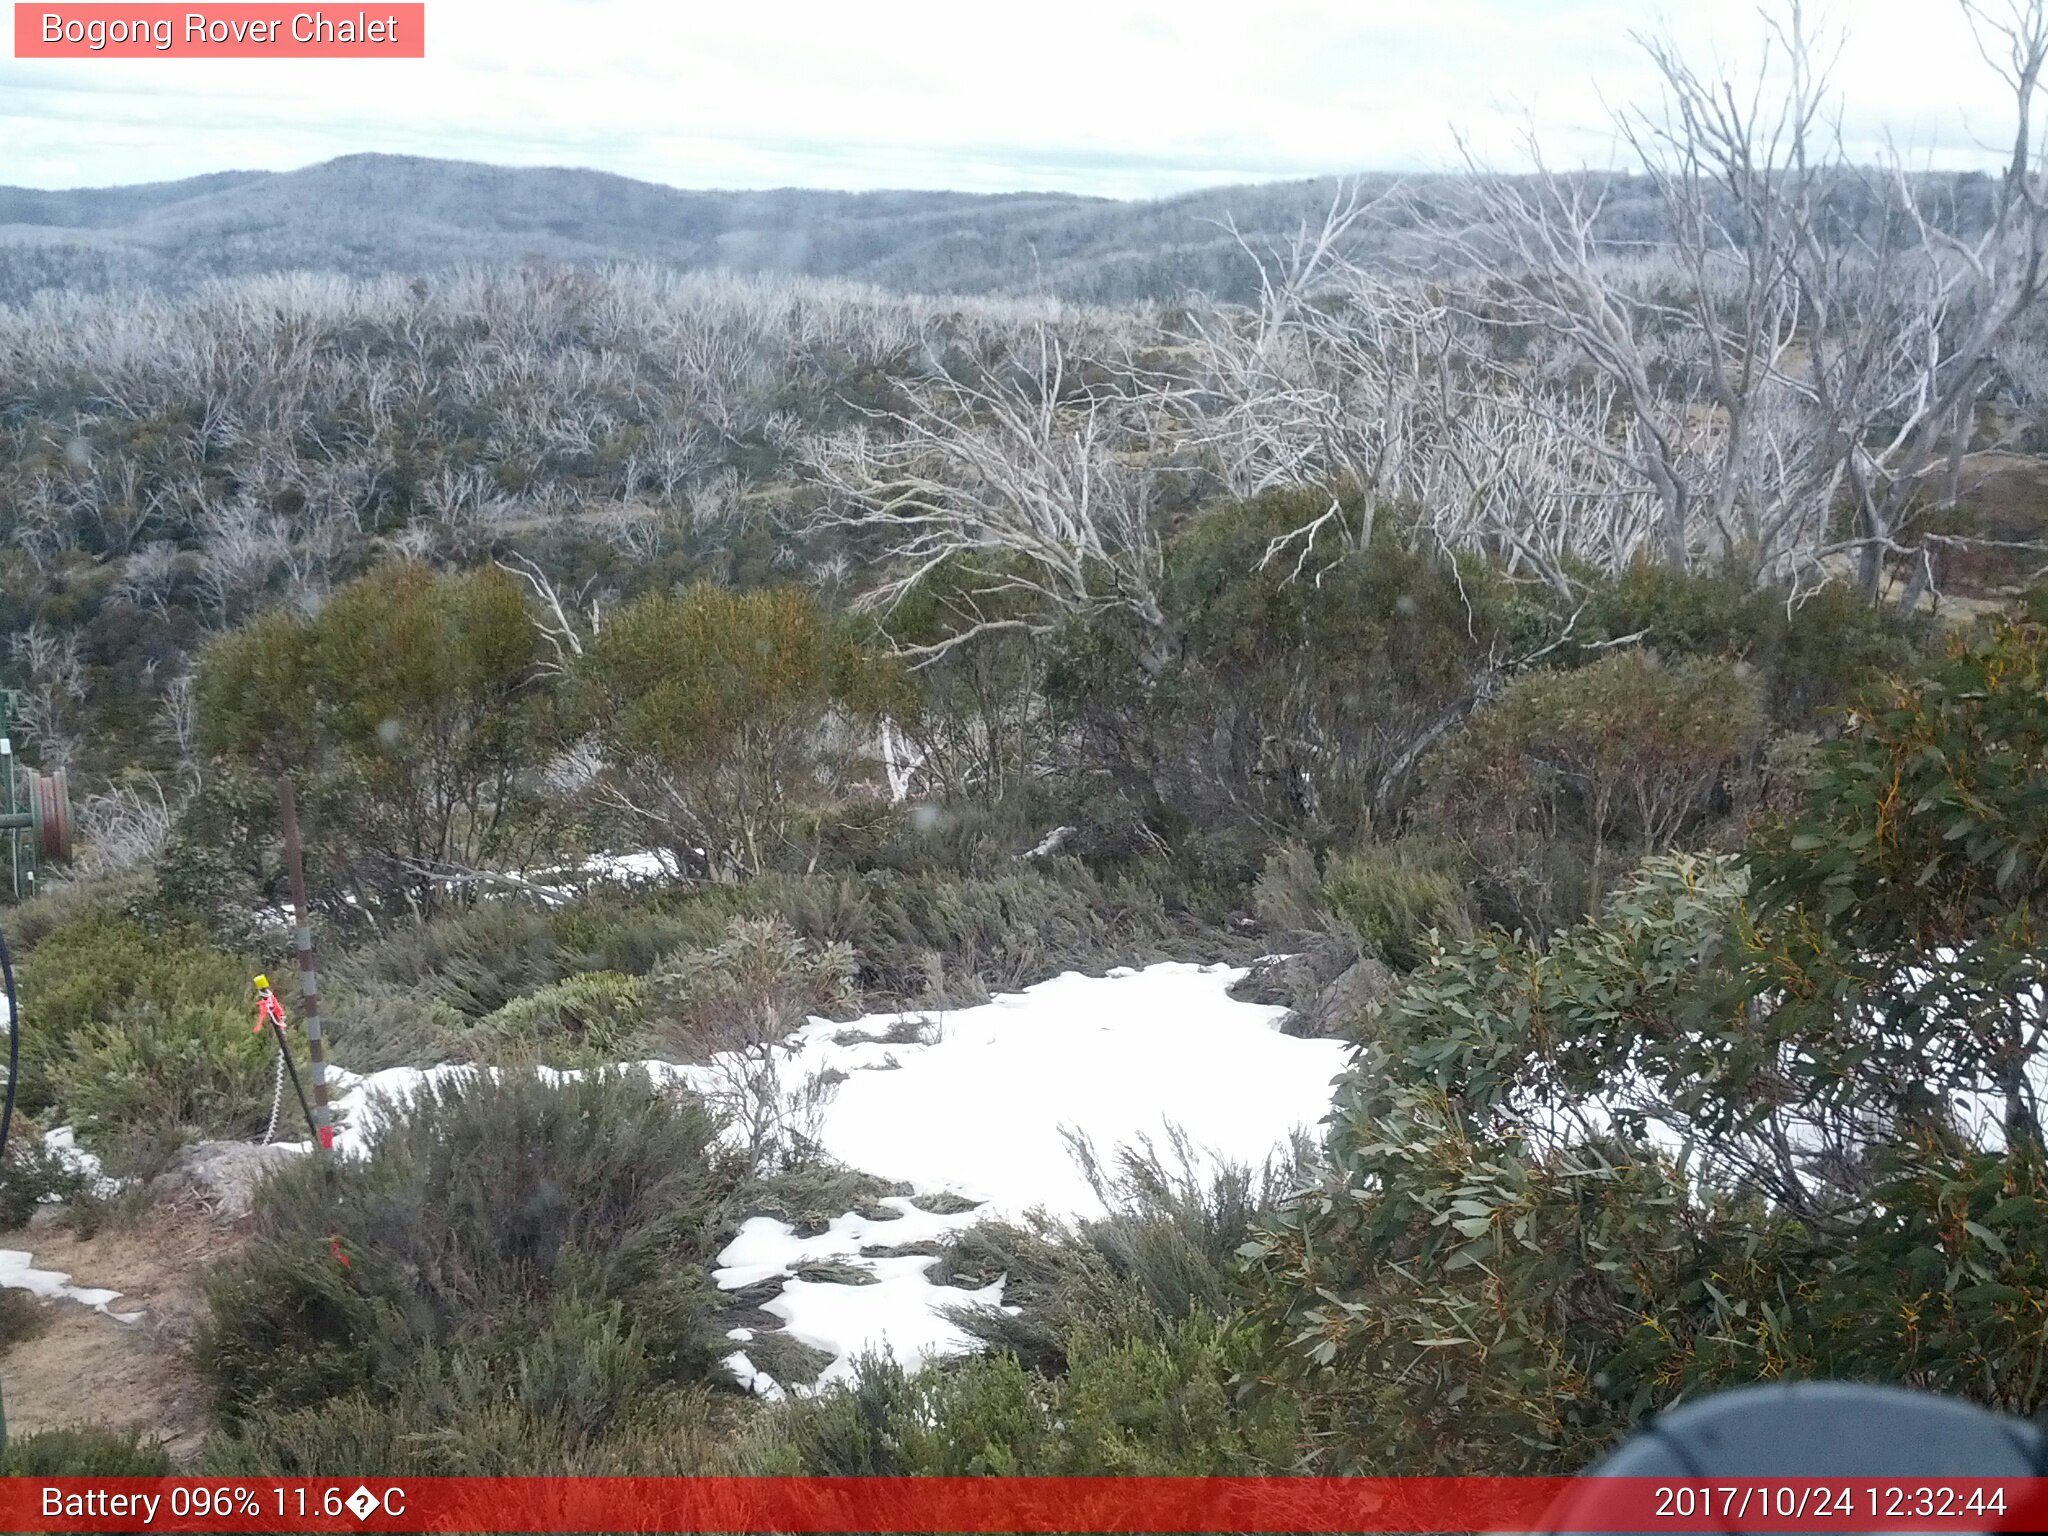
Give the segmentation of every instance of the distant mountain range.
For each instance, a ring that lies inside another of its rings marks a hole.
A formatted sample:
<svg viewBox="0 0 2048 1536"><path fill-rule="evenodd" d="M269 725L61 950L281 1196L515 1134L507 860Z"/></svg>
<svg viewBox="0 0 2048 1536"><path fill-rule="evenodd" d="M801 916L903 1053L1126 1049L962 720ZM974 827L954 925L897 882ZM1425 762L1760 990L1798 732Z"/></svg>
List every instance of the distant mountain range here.
<svg viewBox="0 0 2048 1536"><path fill-rule="evenodd" d="M942 192L688 191L589 170L513 168L365 153L286 173L226 172L165 183L57 192L0 187L0 302L17 302L41 287L102 288L133 283L175 289L212 277L307 268L357 275L424 272L461 264L651 260L681 268L792 272L866 280L897 289L967 293L1046 290L1082 300L1116 301L1246 285L1250 268L1221 220L1230 215L1252 230L1285 230L1325 209L1337 183L1330 180L1223 189L1147 203L1051 194L978 195Z"/></svg>
<svg viewBox="0 0 2048 1536"><path fill-rule="evenodd" d="M651 261L683 269L785 272L868 281L898 291L969 294L1046 292L1085 302L1168 300L1191 289L1233 299L1251 295L1257 275L1228 222L1256 244L1287 237L1305 221L1320 222L1340 184L1337 178L1221 188L1150 202L1038 193L991 195L925 191L690 191L582 169L529 169L364 153L285 173L227 172L156 184L58 191L0 187L0 304L17 303L44 289L101 290L135 284L176 291L210 278L306 269L360 276L427 273L459 265ZM1645 177L1603 176L1600 235L1632 244L1655 243L1666 226L1654 189ZM1941 175L1919 177L1930 216L1968 227L1984 218L1992 183L1986 177ZM1411 217L1453 189L1456 178L1408 178ZM1377 226L1370 237L1388 250L1406 239L1399 224ZM1394 177L1368 176L1367 193L1390 187Z"/></svg>

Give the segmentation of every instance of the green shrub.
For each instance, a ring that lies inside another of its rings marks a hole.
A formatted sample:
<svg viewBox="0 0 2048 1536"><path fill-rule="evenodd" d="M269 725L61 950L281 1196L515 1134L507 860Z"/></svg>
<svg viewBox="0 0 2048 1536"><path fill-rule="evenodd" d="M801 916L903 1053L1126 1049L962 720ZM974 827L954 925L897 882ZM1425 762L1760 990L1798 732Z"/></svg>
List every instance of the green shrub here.
<svg viewBox="0 0 2048 1536"><path fill-rule="evenodd" d="M488 901L424 924L412 925L338 959L333 968L337 994L358 983L380 983L417 992L422 1002L430 1001L470 1019L486 1017L521 996L582 969L595 969L570 944L571 931L558 914L515 901Z"/></svg>
<svg viewBox="0 0 2048 1536"><path fill-rule="evenodd" d="M1153 838L1206 843L1202 863L1247 882L1257 871L1256 848L1230 845L1241 828L1345 839L1362 835L1384 786L1444 713L1458 704L1501 644L1505 585L1477 561L1457 561L1392 537L1376 540L1369 558L1343 558L1327 539L1321 548L1274 544L1332 510L1328 493L1294 488L1211 507L1174 534L1163 551L1163 635L1114 616L1069 624L1050 641L1045 694L1067 751L1139 809Z"/></svg>
<svg viewBox="0 0 2048 1536"><path fill-rule="evenodd" d="M474 1027L464 1041L473 1059L572 1067L616 1063L625 1057L630 1041L644 1032L648 1002L648 984L644 979L611 972L590 972L559 981L506 1005Z"/></svg>
<svg viewBox="0 0 2048 1536"><path fill-rule="evenodd" d="M11 1128L4 1170L0 1170L0 1230L12 1231L24 1227L39 1205L47 1199L70 1200L85 1186L86 1180L69 1159L48 1151L29 1125L18 1115Z"/></svg>
<svg viewBox="0 0 2048 1536"><path fill-rule="evenodd" d="M717 1472L723 1450L706 1394L699 1390L681 1390L638 1405L630 1416L595 1433L517 1399L507 1400L502 1385L475 1373L441 1385L428 1396L391 1398L354 1393L314 1406L261 1414L208 1442L202 1471L214 1476L533 1476L538 1469L564 1476L689 1476Z"/></svg>
<svg viewBox="0 0 2048 1536"><path fill-rule="evenodd" d="M752 876L806 854L802 830L846 794L861 765L848 746L848 721L871 721L891 691L889 665L859 646L851 629L835 622L804 589L788 586L740 593L702 582L683 593L651 592L612 613L576 664L576 677L607 761L633 802L657 817L669 847L692 861L700 848L712 874Z"/></svg>
<svg viewBox="0 0 2048 1536"><path fill-rule="evenodd" d="M656 1091L640 1073L606 1072L552 1086L523 1073L471 1073L431 1087L392 1112L365 1159L286 1168L258 1192L252 1241L207 1277L208 1317L197 1352L227 1424L238 1425L357 1392L429 1406L474 1375L571 1427L624 1422L647 1397L705 1377L720 1349L708 1326L718 1304L706 1272L730 1222L739 1169L715 1144L716 1124L700 1104Z"/></svg>
<svg viewBox="0 0 2048 1536"><path fill-rule="evenodd" d="M742 1453L750 1470L791 1475L1215 1476L1271 1474L1291 1470L1296 1455L1294 1419L1285 1399L1240 1391L1240 1377L1255 1368L1248 1333L1238 1321L1196 1312L1144 1338L1082 1331L1071 1339L1065 1375L1052 1379L1033 1373L1008 1354L981 1357L908 1375L886 1358L863 1360L856 1384L789 1401L764 1415Z"/></svg>
<svg viewBox="0 0 2048 1536"><path fill-rule="evenodd" d="M420 989L401 988L383 982L336 974L322 996L323 1025L331 1056L353 1071L368 1072L396 1066L423 1067L467 1058L473 1048L469 1037L476 1023L443 999Z"/></svg>
<svg viewBox="0 0 2048 1536"><path fill-rule="evenodd" d="M1405 972L1422 963L1427 936L1434 930L1449 938L1470 932L1472 919L1463 891L1454 875L1415 858L1401 845L1368 844L1355 852L1334 856L1326 863L1322 885L1323 900L1337 929L1354 941L1361 953Z"/></svg>
<svg viewBox="0 0 2048 1536"><path fill-rule="evenodd" d="M1233 942L1193 923L1171 917L1159 891L1136 879L1104 879L1069 861L1047 869L1017 870L982 879L884 874L783 886L774 908L808 940L848 943L862 959L861 983L872 1007L882 998L913 1006L931 997L935 982L956 997L982 988L1013 990L1071 969L1092 970L1171 959L1214 959Z"/></svg>
<svg viewBox="0 0 2048 1536"><path fill-rule="evenodd" d="M970 1227L951 1240L931 1274L935 1281L977 1288L1004 1279L1003 1308L965 1311L957 1319L964 1329L1044 1374L1066 1370L1069 1344L1076 1335L1160 1339L1168 1325L1199 1315L1229 1315L1246 1302L1241 1250L1294 1186L1310 1158L1306 1146L1293 1149L1291 1161L1256 1170L1233 1166L1211 1169L1198 1165L1193 1148L1176 1135L1165 1150L1149 1145L1119 1149L1114 1164L1104 1167L1084 1144L1079 1150L1085 1172L1104 1206L1104 1215L1072 1223L1040 1217L1023 1226L989 1222Z"/></svg>
<svg viewBox="0 0 2048 1536"><path fill-rule="evenodd" d="M1799 804L1766 824L1744 859L1668 854L1646 861L1592 919L1537 942L1485 932L1435 956L1391 1005L1337 1089L1324 1177L1282 1213L1259 1245L1258 1311L1328 1471L1521 1473L1574 1471L1645 1416L1686 1395L1761 1379L1831 1377L1899 1382L2027 1416L2043 1409L2048 1357L2039 1319L2048 1281L2046 1134L2029 1090L2044 967L2037 916L2048 891L2048 806L2038 765L2048 746L2048 634L2030 625L2003 625L1952 640L1949 656L1925 674L1872 687L1804 767Z"/></svg>
<svg viewBox="0 0 2048 1536"><path fill-rule="evenodd" d="M653 1018L643 1037L654 1054L712 1064L702 1091L746 1148L751 1164L761 1168L817 1156L818 1117L833 1083L822 1075L800 1082L785 1077L784 1039L816 1013L850 1015L856 1010L855 957L845 944L815 945L799 936L780 918L734 918L721 942L707 949L683 951L663 962L648 980Z"/></svg>
<svg viewBox="0 0 2048 1536"><path fill-rule="evenodd" d="M355 1070L460 1059L474 1051L469 1024L586 972L647 976L665 956L720 946L735 919L778 919L812 947L849 946L859 959L858 985L868 1007L959 1006L984 1001L989 988L1018 989L1066 971L1166 960L1249 960L1259 952L1251 936L1217 931L1189 915L1168 915L1172 871L1148 869L1107 880L1068 860L1023 869L1011 861L1002 874L985 878L875 871L803 877L771 874L745 882L630 893L597 892L555 910L496 900L361 945L332 962L326 994L335 1058Z"/></svg>
<svg viewBox="0 0 2048 1536"><path fill-rule="evenodd" d="M85 918L123 915L142 921L157 908L152 879L146 870L133 869L81 877L67 870L71 878L57 879L48 871L34 899L10 907L6 927L7 939L18 966L47 937Z"/></svg>
<svg viewBox="0 0 2048 1536"><path fill-rule="evenodd" d="M1878 674L1909 669L1929 637L1925 623L1901 622L1894 611L1865 601L1848 582L1825 585L1789 607L1782 591L1757 587L1738 572L1680 572L1661 564L1642 564L1614 578L1590 582L1573 629L1573 645L1554 654L1560 664L1575 664L1596 653L1584 648L1634 635L1666 657L1742 662L1756 674L1770 719L1793 729L1813 727L1822 711L1847 702Z"/></svg>
<svg viewBox="0 0 2048 1536"><path fill-rule="evenodd" d="M1367 843L1350 852L1333 853L1320 862L1303 843L1287 843L1269 854L1253 890L1252 907L1261 924L1284 938L1330 935L1361 954L1406 971L1421 961L1426 935L1434 929L1452 938L1470 932L1473 916L1456 854L1406 837L1391 843Z"/></svg>
<svg viewBox="0 0 2048 1536"><path fill-rule="evenodd" d="M811 1161L777 1169L754 1181L747 1190L746 1207L748 1215L766 1214L788 1223L799 1236L816 1236L824 1232L836 1218L852 1210L876 1220L887 1220L896 1212L880 1203L883 1197L909 1195L912 1187L829 1162Z"/></svg>
<svg viewBox="0 0 2048 1536"><path fill-rule="evenodd" d="M133 1177L122 1182L117 1188L85 1187L67 1201L63 1214L64 1225L81 1239L89 1240L107 1230L134 1230L144 1222L156 1206L145 1179ZM140 1156L131 1155L130 1167L154 1170L166 1162L176 1146L167 1142L160 1148L142 1147Z"/></svg>
<svg viewBox="0 0 2048 1536"><path fill-rule="evenodd" d="M270 1100L274 1048L267 1037L253 1033L252 966L214 948L202 930L186 922L145 919L95 905L77 912L43 935L19 968L24 1019L20 1106L76 1123L82 1138L134 1160L169 1148L186 1135L239 1137L260 1130Z"/></svg>
<svg viewBox="0 0 2048 1536"><path fill-rule="evenodd" d="M858 1012L858 961L851 947L838 941L819 945L801 937L780 917L734 918L718 945L678 952L664 960L648 978L647 993L655 1016L654 1039L659 1044L693 1059L716 1052L759 1050L779 1042L815 1015L852 1015Z"/></svg>
<svg viewBox="0 0 2048 1536"><path fill-rule="evenodd" d="M0 1291L0 1352L40 1335L48 1327L49 1319L43 1302L26 1290L8 1288Z"/></svg>
<svg viewBox="0 0 2048 1536"><path fill-rule="evenodd" d="M175 1472L169 1453L159 1444L144 1442L138 1431L121 1432L90 1425L51 1428L8 1437L4 1466L9 1477L166 1477Z"/></svg>
<svg viewBox="0 0 2048 1536"><path fill-rule="evenodd" d="M18 977L23 1017L33 1025L24 1031L18 1107L34 1111L52 1104L52 1063L75 1052L76 1037L87 1028L142 1013L166 1020L182 1015L181 1034L211 1028L198 1021L195 1011L241 1012L245 1036L253 1019L252 969L213 947L201 929L182 923L150 923L97 901L45 932L18 965Z"/></svg>
<svg viewBox="0 0 2048 1536"><path fill-rule="evenodd" d="M1328 914L1324 904L1323 875L1315 852L1300 842L1288 842L1270 852L1253 889L1252 908L1258 920L1278 935L1314 934L1326 930Z"/></svg>
<svg viewBox="0 0 2048 1536"><path fill-rule="evenodd" d="M88 1024L71 1035L50 1067L51 1088L58 1105L84 1138L102 1147L165 1145L183 1131L204 1138L242 1139L257 1134L264 1124L274 1085L275 1045L269 1035L253 1032L248 1012L212 1003L165 1007L150 1001L135 1001L105 1021Z"/></svg>
<svg viewBox="0 0 2048 1536"><path fill-rule="evenodd" d="M282 910L289 900L289 887L283 870L278 789L275 781L250 768L232 763L209 764L201 784L180 804L155 862L156 898L167 909L188 914L225 942L246 943L256 935L259 912Z"/></svg>
<svg viewBox="0 0 2048 1536"><path fill-rule="evenodd" d="M1536 670L1519 676L1424 763L1424 792L1410 813L1417 828L1463 847L1500 920L1547 933L1596 906L1613 869L1692 837L1726 808L1730 787L1763 739L1764 718L1755 677L1731 663L1693 658L1667 664L1650 651L1619 650L1577 670Z"/></svg>
<svg viewBox="0 0 2048 1536"><path fill-rule="evenodd" d="M559 740L540 645L518 578L491 564L457 573L399 561L378 568L337 590L315 613L276 608L212 642L200 656L196 697L201 740L209 754L264 778L290 772L300 796L311 897L341 921L357 918L364 904L410 915L452 904L438 868L489 868L546 834L552 806L539 790L540 772ZM205 907L217 896L215 871L198 870L193 898Z"/></svg>
<svg viewBox="0 0 2048 1536"><path fill-rule="evenodd" d="M348 1010L352 993L414 998L416 1007L433 1009L435 1028L450 1018L479 1020L542 988L586 972L607 971L644 976L660 957L682 947L715 943L733 914L756 914L763 905L743 886L629 893L601 888L563 906L546 908L515 900L493 900L416 925L407 925L353 949L333 962L331 992L337 1012ZM401 1036L413 1027L399 1019L393 1022ZM388 1005L381 999L364 1005L380 1012Z"/></svg>

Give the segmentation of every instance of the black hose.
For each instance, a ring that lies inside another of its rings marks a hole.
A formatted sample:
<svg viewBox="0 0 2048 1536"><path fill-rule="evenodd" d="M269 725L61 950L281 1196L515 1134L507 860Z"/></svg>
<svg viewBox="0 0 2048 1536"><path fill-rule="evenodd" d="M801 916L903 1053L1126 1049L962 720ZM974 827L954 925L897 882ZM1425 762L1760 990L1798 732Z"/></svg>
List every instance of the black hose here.
<svg viewBox="0 0 2048 1536"><path fill-rule="evenodd" d="M318 1144L318 1127L302 1086L296 1067L289 1052L283 1026L273 1019L272 1026L283 1067L287 1072L312 1134L314 1145Z"/></svg>

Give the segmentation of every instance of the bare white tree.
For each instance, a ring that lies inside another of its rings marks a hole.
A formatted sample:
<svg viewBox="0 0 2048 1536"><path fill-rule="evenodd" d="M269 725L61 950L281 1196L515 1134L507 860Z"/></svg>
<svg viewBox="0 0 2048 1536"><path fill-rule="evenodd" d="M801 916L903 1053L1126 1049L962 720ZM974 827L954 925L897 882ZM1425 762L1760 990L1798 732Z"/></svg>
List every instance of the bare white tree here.
<svg viewBox="0 0 2048 1536"><path fill-rule="evenodd" d="M189 765L195 760L198 737L198 718L195 673L185 672L170 679L163 687L157 727L159 736L175 750L181 765Z"/></svg>
<svg viewBox="0 0 2048 1536"><path fill-rule="evenodd" d="M1482 279L1485 304L1575 356L1604 383L1614 415L1573 425L1539 377L1525 369L1518 404L1576 439L1614 488L1649 494L1659 509L1655 546L1665 562L1741 560L1762 580L1794 580L1834 554L1853 551L1861 587L1875 597L1889 556L1915 557L1914 519L1953 494L1954 477L1999 355L2040 296L2048 237L2042 158L2031 125L2048 38L2041 0L2011 0L1995 15L1966 0L1963 8L2013 105L2016 124L2009 167L1981 231L1933 215L1899 164L1869 174L1847 160L1826 75L1796 0L1773 17L1763 63L1745 84L1702 75L1665 42L1644 43L1666 87L1662 109L1620 114L1622 131L1656 196L1664 224L1653 258L1631 261L1602 230L1608 180L1546 169L1523 179L1474 170L1474 220L1454 230L1457 248ZM1845 502L1855 521L1846 538L1834 533ZM1952 471L1946 491L1929 475L1945 458Z"/></svg>
<svg viewBox="0 0 2048 1536"><path fill-rule="evenodd" d="M75 632L58 631L37 620L10 638L10 654L18 671L25 676L27 686L15 692L15 721L24 738L36 752L40 763L47 768L66 768L74 761L83 733L82 705L88 694L87 670L79 652L79 637Z"/></svg>
<svg viewBox="0 0 2048 1536"><path fill-rule="evenodd" d="M520 578L526 585L540 611L534 618L535 627L555 655L547 669L558 675L565 674L574 660L583 654L583 639L578 623L571 618L553 581L540 566L524 555L514 553L496 561L499 567Z"/></svg>
<svg viewBox="0 0 2048 1536"><path fill-rule="evenodd" d="M1276 486L1318 485L1333 491L1330 511L1301 532L1297 559L1305 560L1325 534L1346 549L1368 545L1383 507L1414 499L1416 467L1444 423L1426 418L1444 403L1431 383L1453 345L1446 309L1420 285L1399 282L1347 258L1345 246L1354 229L1388 203L1392 193L1368 199L1354 182L1339 188L1320 225L1303 224L1284 248L1260 248L1228 225L1259 276L1255 307L1192 307L1183 341L1196 363L1194 385L1180 396L1196 411L1195 441L1215 452L1224 484L1246 497Z"/></svg>
<svg viewBox="0 0 2048 1536"><path fill-rule="evenodd" d="M982 383L940 375L905 386L903 408L875 415L867 427L811 445L809 467L834 499L825 519L879 548L884 569L864 601L885 613L944 572L961 622L948 636L906 649L923 660L999 629L1046 632L1063 616L1122 610L1155 634L1165 624L1157 601L1160 549L1154 520L1156 443L1141 404L1131 396L1079 377L1063 341L1041 326L1034 341Z"/></svg>
<svg viewBox="0 0 2048 1536"><path fill-rule="evenodd" d="M109 874L135 868L149 862L160 852L170 832L176 812L154 774L124 779L105 790L88 795L79 807L74 872L81 874Z"/></svg>

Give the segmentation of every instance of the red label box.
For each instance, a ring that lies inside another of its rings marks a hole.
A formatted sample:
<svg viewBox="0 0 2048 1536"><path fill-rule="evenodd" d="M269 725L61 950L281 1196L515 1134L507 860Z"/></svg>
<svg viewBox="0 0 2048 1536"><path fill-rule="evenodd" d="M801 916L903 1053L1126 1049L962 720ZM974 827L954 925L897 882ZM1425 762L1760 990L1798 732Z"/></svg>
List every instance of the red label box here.
<svg viewBox="0 0 2048 1536"><path fill-rule="evenodd" d="M228 3L189 5L100 3L82 4L16 2L14 9L14 53L17 58L425 58L425 3L373 3L354 7L257 3Z"/></svg>

